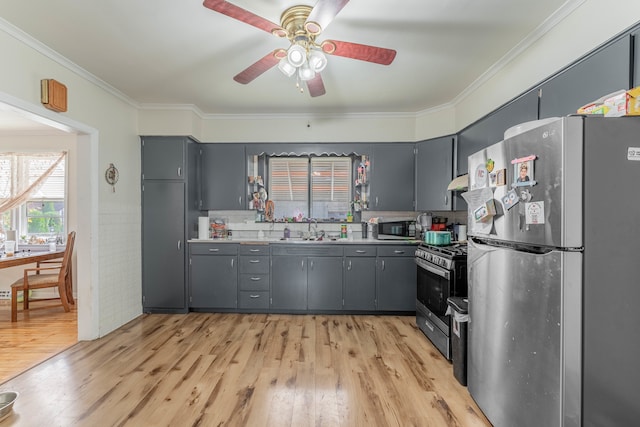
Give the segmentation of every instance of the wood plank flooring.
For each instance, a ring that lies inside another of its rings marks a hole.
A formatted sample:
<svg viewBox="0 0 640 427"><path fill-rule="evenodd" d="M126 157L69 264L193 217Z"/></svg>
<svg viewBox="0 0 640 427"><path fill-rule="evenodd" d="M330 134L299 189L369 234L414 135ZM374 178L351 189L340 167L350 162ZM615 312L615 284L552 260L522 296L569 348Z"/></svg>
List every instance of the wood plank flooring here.
<svg viewBox="0 0 640 427"><path fill-rule="evenodd" d="M20 373L42 362L77 343L77 313L75 304L70 306L71 312L65 312L61 305L54 302L39 302L31 305L31 309L24 314L20 311L18 315L18 322L10 322L10 300L0 300L0 384Z"/></svg>
<svg viewBox="0 0 640 427"><path fill-rule="evenodd" d="M17 390L20 394L12 414L0 426L278 426L491 426L466 391L453 377L452 367L415 326L415 316L352 316L190 313L185 315L144 315L99 340L78 343L65 351L0 386L0 390Z"/></svg>

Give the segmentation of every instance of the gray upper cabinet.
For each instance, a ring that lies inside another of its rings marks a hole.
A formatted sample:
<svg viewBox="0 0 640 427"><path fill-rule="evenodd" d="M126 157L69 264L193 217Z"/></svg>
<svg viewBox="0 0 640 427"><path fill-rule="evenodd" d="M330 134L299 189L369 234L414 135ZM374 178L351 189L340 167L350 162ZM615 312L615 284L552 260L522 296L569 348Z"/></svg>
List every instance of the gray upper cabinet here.
<svg viewBox="0 0 640 427"><path fill-rule="evenodd" d="M551 117L568 115L576 112L578 108L605 95L620 89L628 89L631 84L630 79L630 68L631 36L627 35L622 38L594 52L541 85L540 112L540 119Z"/></svg>
<svg viewBox="0 0 640 427"><path fill-rule="evenodd" d="M142 171L143 175L142 179L164 179L173 180L186 178L186 151L183 144L187 142L189 138L183 137L145 136L142 140L143 155L142 160Z"/></svg>
<svg viewBox="0 0 640 427"><path fill-rule="evenodd" d="M459 133L457 141L456 176L468 173L468 156L486 147L504 139L504 132L511 127L526 122L538 119L538 89L533 89L468 127ZM454 198L453 210L467 210L467 204L458 193L452 193Z"/></svg>
<svg viewBox="0 0 640 427"><path fill-rule="evenodd" d="M640 86L640 28L631 34L633 45L633 55L634 63L632 64L633 68L633 79L631 87L635 87Z"/></svg>
<svg viewBox="0 0 640 427"><path fill-rule="evenodd" d="M447 187L453 177L453 158L454 136L447 136L420 142L416 144L416 181L415 185L416 193L416 210L421 211L427 211L432 210L441 211L450 210L452 205L451 198L451 192L447 191Z"/></svg>
<svg viewBox="0 0 640 427"><path fill-rule="evenodd" d="M201 179L203 210L240 210L248 208L246 198L247 186L245 148L244 144L219 144L202 144Z"/></svg>
<svg viewBox="0 0 640 427"><path fill-rule="evenodd" d="M415 161L414 150L414 144L400 143L377 143L372 145L369 210L409 211L414 210L414 183L415 179L414 172Z"/></svg>

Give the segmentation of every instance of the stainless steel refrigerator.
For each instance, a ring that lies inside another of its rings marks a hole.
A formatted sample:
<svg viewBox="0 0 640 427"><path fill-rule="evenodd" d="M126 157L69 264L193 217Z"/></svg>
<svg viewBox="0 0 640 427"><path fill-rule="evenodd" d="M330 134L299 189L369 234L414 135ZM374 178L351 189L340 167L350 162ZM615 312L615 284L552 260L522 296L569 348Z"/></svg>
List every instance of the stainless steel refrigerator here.
<svg viewBox="0 0 640 427"><path fill-rule="evenodd" d="M468 274L469 296L468 391L494 426L626 426L640 423L640 199L640 117L613 118L570 116L527 123L509 130L504 140L469 157L470 188L464 196L468 203Z"/></svg>

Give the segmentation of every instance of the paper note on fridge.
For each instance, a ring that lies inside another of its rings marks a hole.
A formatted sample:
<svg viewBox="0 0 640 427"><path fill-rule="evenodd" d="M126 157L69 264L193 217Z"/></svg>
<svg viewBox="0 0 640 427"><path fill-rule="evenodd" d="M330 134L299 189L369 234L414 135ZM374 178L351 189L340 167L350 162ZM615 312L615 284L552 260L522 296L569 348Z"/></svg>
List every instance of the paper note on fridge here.
<svg viewBox="0 0 640 427"><path fill-rule="evenodd" d="M525 204L525 218L526 224L545 224L545 218L544 201L537 201L535 202L529 202Z"/></svg>

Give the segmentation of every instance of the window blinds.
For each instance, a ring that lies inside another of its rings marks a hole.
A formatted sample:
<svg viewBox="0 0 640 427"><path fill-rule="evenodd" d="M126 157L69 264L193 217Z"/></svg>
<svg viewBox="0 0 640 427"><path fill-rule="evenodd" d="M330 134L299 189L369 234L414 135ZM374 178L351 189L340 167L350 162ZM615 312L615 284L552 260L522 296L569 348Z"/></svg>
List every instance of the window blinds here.
<svg viewBox="0 0 640 427"><path fill-rule="evenodd" d="M350 187L351 179L351 162L350 158L317 157L311 159L311 191L313 203L324 202L334 202L345 203L347 210L351 195Z"/></svg>

